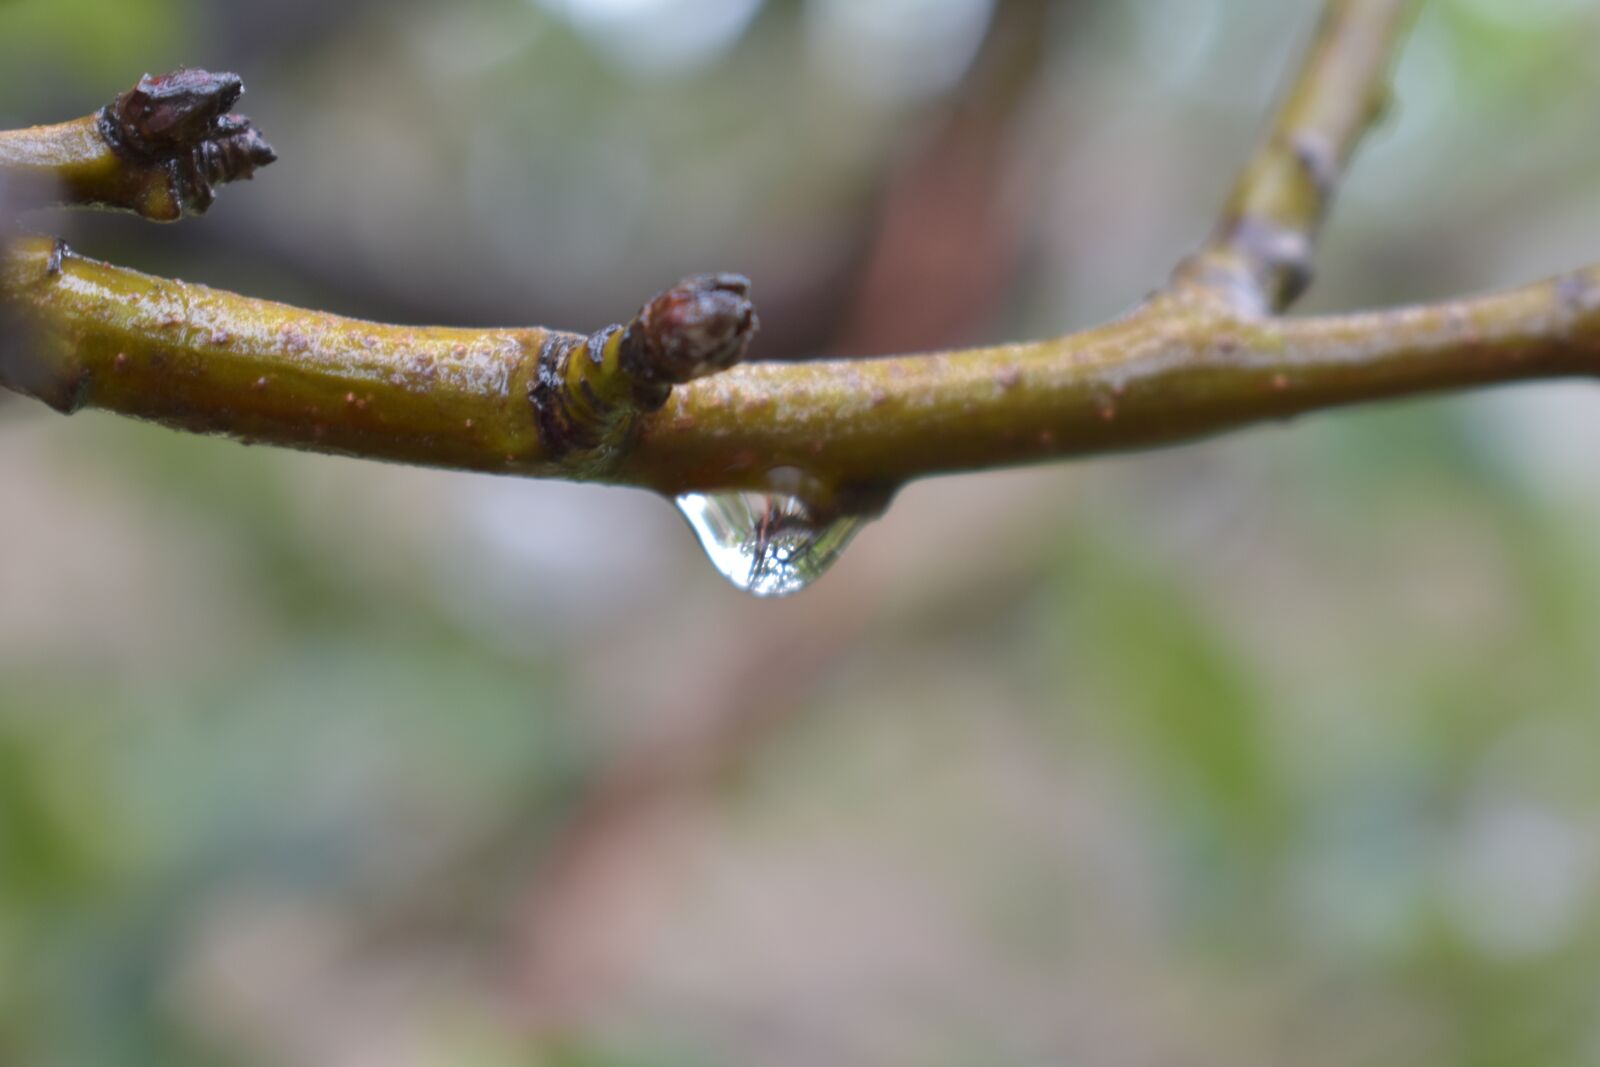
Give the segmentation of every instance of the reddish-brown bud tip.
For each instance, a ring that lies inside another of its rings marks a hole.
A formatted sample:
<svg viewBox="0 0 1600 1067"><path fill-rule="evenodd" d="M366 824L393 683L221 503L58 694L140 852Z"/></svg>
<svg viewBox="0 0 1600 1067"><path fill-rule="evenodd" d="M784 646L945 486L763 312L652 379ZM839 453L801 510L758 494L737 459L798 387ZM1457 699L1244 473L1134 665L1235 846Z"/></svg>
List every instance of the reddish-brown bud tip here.
<svg viewBox="0 0 1600 1067"><path fill-rule="evenodd" d="M642 382L668 385L683 383L730 367L743 358L759 325L750 294L750 282L737 274L714 274L689 277L653 298L628 327L622 343L625 369Z"/></svg>
<svg viewBox="0 0 1600 1067"><path fill-rule="evenodd" d="M157 76L146 75L131 89L117 97L109 111L127 148L152 156L189 148L211 136L218 119L233 108L243 91L243 83L237 74L188 69Z"/></svg>

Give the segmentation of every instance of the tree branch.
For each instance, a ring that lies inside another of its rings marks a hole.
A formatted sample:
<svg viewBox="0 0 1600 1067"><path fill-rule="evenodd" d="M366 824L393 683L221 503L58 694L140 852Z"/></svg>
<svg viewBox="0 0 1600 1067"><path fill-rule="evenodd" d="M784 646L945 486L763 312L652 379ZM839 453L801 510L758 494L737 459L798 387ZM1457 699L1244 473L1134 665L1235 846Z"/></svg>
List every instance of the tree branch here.
<svg viewBox="0 0 1600 1067"><path fill-rule="evenodd" d="M1206 309L1168 309L1051 341L921 356L742 366L673 389L660 411L647 413L669 380L721 367L738 348L748 307L725 279L698 280L653 302L631 328L584 337L540 329L480 330L387 326L307 311L145 275L67 254L53 272L56 244L36 237L17 244L0 279L35 336L0 366L0 381L68 412L88 405L189 430L334 453L482 471L615 482L667 491L764 486L777 468L798 468L837 487L888 487L919 476L1178 442L1256 422L1357 401L1533 377L1600 373L1600 267L1495 296L1408 309L1309 319L1238 319ZM696 333L700 314L653 316L652 310L700 300L710 286L708 359L675 357L642 375L621 353L628 334L675 337Z"/></svg>
<svg viewBox="0 0 1600 1067"><path fill-rule="evenodd" d="M146 76L96 114L61 124L0 133L0 170L19 197L36 202L54 201L129 211L155 221L171 221L205 212L214 200L215 185L250 178L255 170L276 160L272 148L247 118L229 113L244 90L238 75L183 70L158 77Z"/></svg>
<svg viewBox="0 0 1600 1067"><path fill-rule="evenodd" d="M1175 271L1174 288L1222 299L1238 314L1251 315L1286 310L1310 284L1314 241L1357 144L1388 106L1390 67L1400 39L1421 0L1329 0L1312 43L1262 143L1241 172L1209 244Z"/></svg>
<svg viewBox="0 0 1600 1067"><path fill-rule="evenodd" d="M693 279L653 300L631 324L584 337L544 329L468 330L378 325L163 280L73 256L45 239L23 241L0 272L0 291L33 338L0 357L0 383L67 411L97 407L196 432L362 457L499 473L605 481L668 492L803 486L812 518L871 509L909 478L1187 441L1256 422L1362 401L1536 377L1600 374L1600 267L1507 293L1416 308L1297 320L1262 314L1285 305L1305 278L1312 237L1359 135L1371 119L1408 0L1331 0L1309 57L1263 148L1246 168L1213 242L1177 270L1172 288L1129 317L1096 329L1042 342L919 356L734 367L755 325L743 280L729 275Z"/></svg>
<svg viewBox="0 0 1600 1067"><path fill-rule="evenodd" d="M694 277L655 297L628 325L608 327L589 337L538 328L487 330L390 326L308 311L134 272L76 256L49 238L22 238L12 246L0 278L23 342L0 352L0 383L67 414L88 406L155 421L178 429L353 456L491 472L601 479L625 446L640 414L659 409L673 385L723 369L741 358L757 325L746 280L732 274Z"/></svg>

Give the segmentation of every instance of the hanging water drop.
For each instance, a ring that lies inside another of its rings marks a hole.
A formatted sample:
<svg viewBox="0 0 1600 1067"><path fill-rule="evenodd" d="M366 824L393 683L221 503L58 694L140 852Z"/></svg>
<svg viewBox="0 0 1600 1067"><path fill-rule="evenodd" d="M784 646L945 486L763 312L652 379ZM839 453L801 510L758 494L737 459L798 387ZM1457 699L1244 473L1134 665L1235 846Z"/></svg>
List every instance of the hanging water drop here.
<svg viewBox="0 0 1600 1067"><path fill-rule="evenodd" d="M786 596L802 591L829 569L871 516L854 514L819 522L810 506L797 495L769 492L724 492L707 494L689 493L675 500L715 568L734 585L758 597Z"/></svg>

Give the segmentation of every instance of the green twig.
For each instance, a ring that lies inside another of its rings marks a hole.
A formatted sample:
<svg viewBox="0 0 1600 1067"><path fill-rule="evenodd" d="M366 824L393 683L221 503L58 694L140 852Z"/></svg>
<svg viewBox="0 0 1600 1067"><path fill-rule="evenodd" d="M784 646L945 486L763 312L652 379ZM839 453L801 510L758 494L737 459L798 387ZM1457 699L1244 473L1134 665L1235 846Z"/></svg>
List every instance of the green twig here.
<svg viewBox="0 0 1600 1067"><path fill-rule="evenodd" d="M19 198L130 211L157 222L203 213L213 202L215 185L250 178L255 170L275 160L271 147L248 119L229 113L244 90L238 75L183 70L157 77L146 76L96 114L61 124L0 132L0 171Z"/></svg>
<svg viewBox="0 0 1600 1067"><path fill-rule="evenodd" d="M743 278L715 275L690 279L654 298L631 322L587 337L539 328L486 330L392 326L342 318L142 274L76 256L48 238L23 238L14 244L0 274L22 342L0 352L0 383L68 413L87 406L151 420L183 430L370 458L483 471L602 478L629 446L639 417L661 407L673 385L722 369L741 358L757 325Z"/></svg>
<svg viewBox="0 0 1600 1067"><path fill-rule="evenodd" d="M1388 105L1390 68L1398 43L1421 0L1329 0L1310 48L1261 145L1243 169L1209 244L1178 267L1174 280L1175 289L1221 297L1239 314L1286 310L1311 282L1314 240L1358 142Z"/></svg>
<svg viewBox="0 0 1600 1067"><path fill-rule="evenodd" d="M664 491L764 485L775 468L799 468L837 487L885 486L919 476L1179 442L1254 422L1364 400L1535 377L1600 373L1600 267L1499 295L1416 308L1313 319L1240 319L1202 307L1173 308L1051 341L922 356L739 366L672 389L658 412L665 382L722 367L743 346L749 304L724 279L698 279L653 301L631 327L584 337L540 329L478 330L390 326L345 319L148 276L67 254L53 270L54 242L29 238L14 248L0 281L35 336L0 366L0 381L67 411L93 406L193 431L321 451L454 468L640 485ZM622 353L629 334L693 340L689 359L646 345L648 372Z"/></svg>

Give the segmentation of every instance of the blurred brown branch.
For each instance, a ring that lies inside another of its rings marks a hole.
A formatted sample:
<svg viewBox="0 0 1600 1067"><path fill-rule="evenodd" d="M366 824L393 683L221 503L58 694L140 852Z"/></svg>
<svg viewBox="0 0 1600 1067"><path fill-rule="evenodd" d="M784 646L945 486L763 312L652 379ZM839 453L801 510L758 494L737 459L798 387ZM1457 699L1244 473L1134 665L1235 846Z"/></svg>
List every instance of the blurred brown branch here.
<svg viewBox="0 0 1600 1067"><path fill-rule="evenodd" d="M1414 6L1409 0L1330 0L1303 67L1262 147L1244 171L1212 242L1177 268L1172 285L1132 314L1104 327L1043 342L889 359L746 365L719 372L725 360L690 360L674 375L628 357L620 327L585 338L541 329L470 331L378 326L144 276L70 256L43 242L23 242L7 260L2 290L38 341L0 368L0 382L69 410L85 405L265 443L449 467L631 484L666 491L773 487L774 472L806 471L818 517L882 501L882 492L918 476L1185 441L1248 424L1358 401L1541 376L1594 374L1600 331L1600 272L1584 271L1520 291L1418 308L1293 321L1276 318L1308 279L1311 243L1359 137L1379 112L1392 53ZM176 167L190 176L225 176L236 131L218 108L202 109L214 152ZM159 86L187 86L183 75L140 83L161 118ZM156 127L132 139L136 153L159 141ZM571 413L602 432L568 434ZM204 198L180 191L170 199L197 208ZM62 128L88 138L87 120Z"/></svg>
<svg viewBox="0 0 1600 1067"><path fill-rule="evenodd" d="M1043 0L1009 0L999 6L978 57L934 128L890 175L845 316L829 351L847 357L967 345L1010 293L1031 228L1027 211L1037 197L1038 169L1025 156L1021 125L1048 64L1053 24L1075 13L1082 4Z"/></svg>

